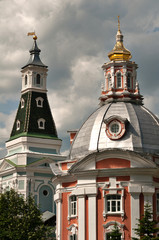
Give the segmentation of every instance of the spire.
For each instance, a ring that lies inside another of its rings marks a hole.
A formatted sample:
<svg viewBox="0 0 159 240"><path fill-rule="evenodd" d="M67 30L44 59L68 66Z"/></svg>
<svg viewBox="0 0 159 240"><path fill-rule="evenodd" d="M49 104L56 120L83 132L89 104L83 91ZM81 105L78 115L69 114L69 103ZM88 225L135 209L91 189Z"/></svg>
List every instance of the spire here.
<svg viewBox="0 0 159 240"><path fill-rule="evenodd" d="M30 58L27 64L23 67L21 68L23 69L29 65L31 65L43 67L47 68L47 66L43 64L41 60L39 55L40 55L41 50L38 48L36 40L37 40L37 35L36 37L35 32L31 32L33 33L28 33L28 37L30 35L34 35L33 37L34 43L33 41L33 45L30 51L29 50L30 54Z"/></svg>
<svg viewBox="0 0 159 240"><path fill-rule="evenodd" d="M108 56L111 61L114 60L114 61L119 60L130 60L132 56L131 57L131 52L124 47L123 42L123 37L122 33L120 29L120 24L119 15L118 17L118 30L116 36L116 43L112 51L108 53Z"/></svg>

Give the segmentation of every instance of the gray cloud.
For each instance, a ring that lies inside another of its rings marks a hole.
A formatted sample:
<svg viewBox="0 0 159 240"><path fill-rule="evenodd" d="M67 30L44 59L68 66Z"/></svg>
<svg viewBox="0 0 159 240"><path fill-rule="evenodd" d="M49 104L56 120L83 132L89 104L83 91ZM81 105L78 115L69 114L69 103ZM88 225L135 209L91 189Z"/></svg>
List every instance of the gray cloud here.
<svg viewBox="0 0 159 240"><path fill-rule="evenodd" d="M9 136L9 131L4 116L9 120L10 130L14 120L13 112L17 109L20 96L21 82L21 77L20 68L26 64L29 58L28 50L30 49L33 41L26 36L27 32L36 30L38 37L38 45L41 50L41 58L43 62L49 66L48 79L48 93L51 107L57 126L59 135L63 140L63 150L68 149L68 139L66 131L72 128L79 128L84 120L98 107L98 98L100 94L100 87L102 82L104 82L104 76L101 67L104 62L108 61L107 53L112 49L115 43L115 37L117 29L117 16L120 15L121 25L121 29L124 35L124 45L132 52L133 60L139 65L138 76L141 92L145 97L145 105L159 115L157 103L159 100L158 92L159 88L158 79L159 74L158 69L159 49L158 45L159 33L159 16L158 14L159 4L158 0L151 1L147 0L123 0L119 1L113 0L78 0L74 1L68 0L53 0L38 1L34 0L30 1L22 0L2 0L0 3L1 10L0 23L1 34L0 43L0 113L6 115L0 115L0 141L2 144L0 147L4 149L3 143ZM5 152L1 151L1 157Z"/></svg>

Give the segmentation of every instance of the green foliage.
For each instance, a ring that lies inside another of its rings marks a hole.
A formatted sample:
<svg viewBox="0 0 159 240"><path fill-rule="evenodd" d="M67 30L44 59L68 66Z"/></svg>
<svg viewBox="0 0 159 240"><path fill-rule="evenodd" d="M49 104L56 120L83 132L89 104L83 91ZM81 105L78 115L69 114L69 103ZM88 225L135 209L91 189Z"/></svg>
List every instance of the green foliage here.
<svg viewBox="0 0 159 240"><path fill-rule="evenodd" d="M140 238L133 238L133 240L139 240L137 239L144 240L159 240L159 237L155 237L155 232L156 234L159 230L155 225L158 223L157 221L153 219L153 214L151 209L151 205L148 204L148 202L145 206L144 214L142 218L140 219L138 219L137 228L133 229L135 230L135 234Z"/></svg>
<svg viewBox="0 0 159 240"><path fill-rule="evenodd" d="M115 221L114 227L111 233L109 233L108 238L108 239L115 240L120 240L121 238L121 234L118 227L116 222Z"/></svg>
<svg viewBox="0 0 159 240"><path fill-rule="evenodd" d="M55 239L51 237L50 238L52 229L49 227L45 226L42 220L41 212L40 211L35 204L33 199L30 195L25 202L24 198L22 196L18 195L18 193L13 190L11 190L4 193L0 194L0 239L3 240L40 240L51 239Z"/></svg>

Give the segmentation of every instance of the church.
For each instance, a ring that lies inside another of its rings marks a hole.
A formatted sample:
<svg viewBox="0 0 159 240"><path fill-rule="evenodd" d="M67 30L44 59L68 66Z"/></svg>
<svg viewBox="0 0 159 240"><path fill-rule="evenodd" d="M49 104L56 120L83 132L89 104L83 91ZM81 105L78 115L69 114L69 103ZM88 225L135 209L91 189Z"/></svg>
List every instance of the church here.
<svg viewBox="0 0 159 240"><path fill-rule="evenodd" d="M40 50L37 44L37 36L33 35L33 45L30 51L29 61L22 68L22 87L19 105L10 136L6 143L7 155L0 162L0 192L13 188L26 198L31 193L44 216L46 220L56 215L56 240L110 240L110 234L116 223L121 235L120 240L131 240L135 235L134 229L138 220L144 212L144 206L147 202L151 203L155 219L159 220L159 119L143 105L143 97L140 93L139 84L137 80L137 64L132 60L131 52L124 47L122 34L119 19L116 37L116 42L113 50L108 53L109 61L103 64L102 68L106 79L99 98L99 108L93 112L77 131L69 131L71 145L69 154L66 158L60 152L62 141L58 136L55 123L51 112L47 96L47 74L48 68L40 59Z"/></svg>
<svg viewBox="0 0 159 240"><path fill-rule="evenodd" d="M50 164L55 175L52 180L56 188L56 194L53 196L57 206L56 211L57 240L106 240L110 239L110 233L116 223L121 235L120 239L125 240L131 240L135 235L134 229L137 222L144 212L144 206L147 202L151 204L155 219L159 219L159 119L143 105L143 97L140 93L139 86L137 79L137 64L130 60L132 56L130 51L123 46L123 36L120 27L120 23L118 18L118 28L116 36L116 42L113 50L108 53L109 61L103 64L102 68L104 72L105 82L101 92L99 108L92 113L79 129L78 132L71 132L71 146L68 158L64 161L59 161L55 168L54 163Z"/></svg>

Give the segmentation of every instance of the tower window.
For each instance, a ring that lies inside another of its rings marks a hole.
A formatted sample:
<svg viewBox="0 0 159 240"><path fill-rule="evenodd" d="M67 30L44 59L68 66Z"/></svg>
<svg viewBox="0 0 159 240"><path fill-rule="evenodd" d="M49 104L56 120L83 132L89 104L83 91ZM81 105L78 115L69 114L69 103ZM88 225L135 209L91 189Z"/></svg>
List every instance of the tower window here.
<svg viewBox="0 0 159 240"><path fill-rule="evenodd" d="M23 98L21 100L21 108L24 108L25 104L25 102Z"/></svg>
<svg viewBox="0 0 159 240"><path fill-rule="evenodd" d="M37 74L36 77L36 85L40 85L40 74Z"/></svg>
<svg viewBox="0 0 159 240"><path fill-rule="evenodd" d="M25 75L25 85L27 85L27 75Z"/></svg>
<svg viewBox="0 0 159 240"><path fill-rule="evenodd" d="M108 89L110 89L112 84L111 83L111 76L112 75L108 74Z"/></svg>
<svg viewBox="0 0 159 240"><path fill-rule="evenodd" d="M45 129L45 119L42 119L42 118L38 120L38 128L41 129Z"/></svg>
<svg viewBox="0 0 159 240"><path fill-rule="evenodd" d="M16 125L16 130L20 130L20 122L21 121L17 120Z"/></svg>
<svg viewBox="0 0 159 240"><path fill-rule="evenodd" d="M127 78L127 88L131 88L131 73L128 73Z"/></svg>
<svg viewBox="0 0 159 240"><path fill-rule="evenodd" d="M44 99L40 97L39 97L35 99L36 101L37 107L43 107L43 103Z"/></svg>
<svg viewBox="0 0 159 240"><path fill-rule="evenodd" d="M119 71L117 74L117 88L121 88L121 73Z"/></svg>

